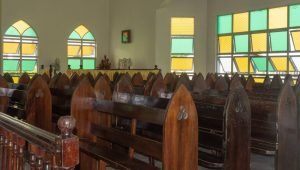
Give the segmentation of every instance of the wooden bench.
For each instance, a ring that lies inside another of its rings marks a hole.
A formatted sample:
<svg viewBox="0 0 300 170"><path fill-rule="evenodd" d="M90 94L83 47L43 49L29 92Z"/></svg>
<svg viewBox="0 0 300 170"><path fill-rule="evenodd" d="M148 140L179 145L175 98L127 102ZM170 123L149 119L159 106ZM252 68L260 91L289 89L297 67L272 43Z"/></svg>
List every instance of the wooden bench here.
<svg viewBox="0 0 300 170"><path fill-rule="evenodd" d="M140 153L144 155L150 156L162 161L162 165L164 169L197 169L198 152L197 116L195 108L192 99L187 90L183 87L179 88L166 108L162 109L124 103L116 102L105 100L99 100L95 103L95 94L93 89L87 81L82 81L75 91L73 95L71 113L80 120L84 120L84 122L78 122L77 127L77 133L81 138L98 137L105 141L109 141L108 144L113 144L112 147L99 146L91 140L81 140L81 151L100 161L98 166L104 168L107 164L114 167L122 169L158 169L148 163L140 161L134 157L134 153ZM111 127L93 123L89 118L94 114L105 114L123 117L131 121L131 128L130 133ZM163 142L158 141L142 136L136 134L136 125L141 121L159 125L164 127L162 132L163 136ZM129 149L125 152L116 149L115 145L120 145ZM185 100L181 100L184 96ZM84 108L78 106L84 106Z"/></svg>
<svg viewBox="0 0 300 170"><path fill-rule="evenodd" d="M31 80L27 86L15 84L11 84L6 88L2 90L2 96L5 96L9 97L9 100L7 104L7 108L4 112L12 116L15 116L41 128L45 130L51 131L52 110L51 109L52 102L51 101L51 94L48 86L41 76L37 76L34 80ZM2 99L5 101L8 100L4 97L2 97L0 103L3 102ZM0 82L4 82L4 78L0 78L2 81ZM24 90L18 90L22 88Z"/></svg>

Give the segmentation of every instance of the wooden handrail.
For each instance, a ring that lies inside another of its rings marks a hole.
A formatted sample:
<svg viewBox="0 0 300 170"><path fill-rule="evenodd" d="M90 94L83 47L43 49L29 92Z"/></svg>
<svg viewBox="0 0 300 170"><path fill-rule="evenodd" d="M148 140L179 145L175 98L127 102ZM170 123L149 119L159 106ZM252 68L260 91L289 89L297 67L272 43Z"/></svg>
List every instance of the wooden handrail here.
<svg viewBox="0 0 300 170"><path fill-rule="evenodd" d="M15 118L0 112L0 137L2 141L7 140L15 145L21 145L17 147L23 147L27 145L23 144L19 144L17 138L27 143L28 148L22 148L26 151L30 152L31 156L33 153L32 146L34 146L35 150L39 150L36 154L35 152L37 158L41 158L36 160L41 161L40 159L51 160L50 166L62 169L74 169L79 162L79 138L71 133L75 126L75 119L69 116L65 116L60 118L58 122L59 129L61 130L61 134L57 135L41 129ZM13 166L14 162L18 162L14 159L16 158L9 157L5 158L10 162L5 165L0 165L3 169ZM4 147L9 147L4 144L0 146L3 148L3 152L6 152ZM41 154L42 151L45 154ZM45 155L48 155L47 159ZM39 164L36 162L36 166Z"/></svg>

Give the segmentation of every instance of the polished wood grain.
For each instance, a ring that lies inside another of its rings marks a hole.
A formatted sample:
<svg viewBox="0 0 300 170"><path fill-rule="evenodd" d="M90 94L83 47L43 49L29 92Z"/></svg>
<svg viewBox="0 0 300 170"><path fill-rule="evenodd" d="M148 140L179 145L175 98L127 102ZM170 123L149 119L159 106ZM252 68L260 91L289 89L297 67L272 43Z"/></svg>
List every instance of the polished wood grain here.
<svg viewBox="0 0 300 170"><path fill-rule="evenodd" d="M280 93L280 97L278 99L279 104L277 110L278 108L278 137L277 166L277 170L287 170L285 169L294 170L299 170L299 147L300 131L299 127L300 123L300 117L297 111L297 106L296 97L290 85L290 83L286 82Z"/></svg>
<svg viewBox="0 0 300 170"><path fill-rule="evenodd" d="M237 77L231 81L230 91L231 90L228 96L225 107L225 116L226 114L225 123L226 128L225 137L226 149L224 165L224 170L250 170L250 155L251 123L251 116L250 103L248 99L247 94L244 89L241 82L240 82Z"/></svg>
<svg viewBox="0 0 300 170"><path fill-rule="evenodd" d="M52 102L51 93L47 84L42 78L43 77L39 76L34 81L27 91L26 104L25 109L26 107L26 121L40 128L49 131L53 130L52 129L51 121L52 119Z"/></svg>

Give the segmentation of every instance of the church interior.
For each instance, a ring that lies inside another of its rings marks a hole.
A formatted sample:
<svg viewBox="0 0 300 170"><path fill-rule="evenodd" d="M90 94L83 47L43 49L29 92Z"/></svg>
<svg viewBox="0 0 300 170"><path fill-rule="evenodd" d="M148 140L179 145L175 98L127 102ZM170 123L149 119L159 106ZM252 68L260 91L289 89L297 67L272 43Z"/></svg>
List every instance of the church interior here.
<svg viewBox="0 0 300 170"><path fill-rule="evenodd" d="M300 168L300 0L65 0L61 1L31 0L1 0L0 26L0 51L1 55L0 64L0 170L48 170L52 169L81 170L157 170L296 170Z"/></svg>

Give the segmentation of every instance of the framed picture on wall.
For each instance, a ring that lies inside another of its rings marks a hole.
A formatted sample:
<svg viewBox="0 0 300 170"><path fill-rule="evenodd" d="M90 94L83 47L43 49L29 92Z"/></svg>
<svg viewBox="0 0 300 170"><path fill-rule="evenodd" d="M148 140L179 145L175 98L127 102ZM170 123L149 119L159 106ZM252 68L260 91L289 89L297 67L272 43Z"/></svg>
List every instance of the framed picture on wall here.
<svg viewBox="0 0 300 170"><path fill-rule="evenodd" d="M131 41L131 31L129 30L123 30L121 35L121 39L122 43L130 43Z"/></svg>

